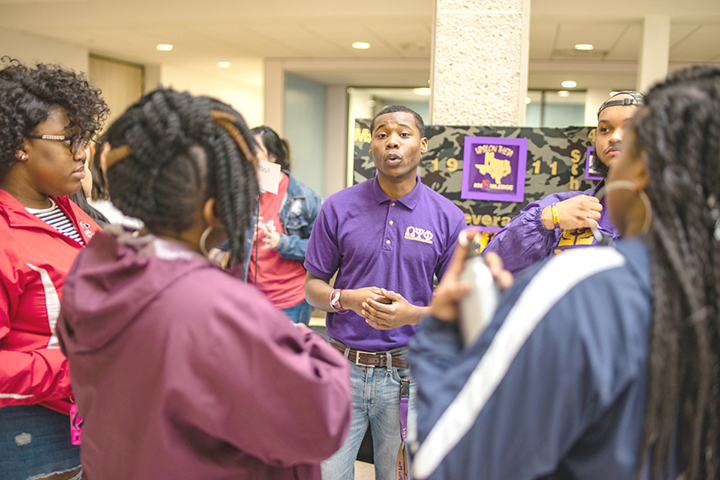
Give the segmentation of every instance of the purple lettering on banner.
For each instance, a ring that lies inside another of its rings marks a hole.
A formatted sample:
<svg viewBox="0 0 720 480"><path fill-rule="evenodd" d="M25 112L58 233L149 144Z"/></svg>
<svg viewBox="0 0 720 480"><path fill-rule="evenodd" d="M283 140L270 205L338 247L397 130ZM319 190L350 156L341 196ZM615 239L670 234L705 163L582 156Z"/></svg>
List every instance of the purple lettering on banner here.
<svg viewBox="0 0 720 480"><path fill-rule="evenodd" d="M470 199L515 202L524 201L525 174L527 155L527 138L469 137L464 138L464 158L462 188L462 199Z"/></svg>

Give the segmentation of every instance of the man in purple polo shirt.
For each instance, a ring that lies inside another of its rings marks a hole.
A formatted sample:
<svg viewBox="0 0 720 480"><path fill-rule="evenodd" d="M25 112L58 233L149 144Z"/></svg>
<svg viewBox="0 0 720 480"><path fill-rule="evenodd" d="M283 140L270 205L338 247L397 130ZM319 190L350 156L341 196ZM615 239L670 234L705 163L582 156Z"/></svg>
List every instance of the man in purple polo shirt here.
<svg viewBox="0 0 720 480"><path fill-rule="evenodd" d="M459 233L466 227L464 213L451 202L421 183L417 173L418 164L427 147L422 118L408 107L392 106L383 109L371 122L372 137L370 151L377 169L377 177L331 195L324 203L315 223L307 249L305 266L308 271L305 287L307 301L315 307L328 312L326 324L331 343L344 353L352 365L353 419L350 433L343 447L322 465L323 480L345 480L354 478L354 462L369 422L373 435L376 480L394 479L397 467L410 473L400 453L404 442L401 427L414 403L415 386L402 355L422 316L427 313L432 294L434 274L440 279L448 265ZM328 283L337 271L334 287Z"/></svg>

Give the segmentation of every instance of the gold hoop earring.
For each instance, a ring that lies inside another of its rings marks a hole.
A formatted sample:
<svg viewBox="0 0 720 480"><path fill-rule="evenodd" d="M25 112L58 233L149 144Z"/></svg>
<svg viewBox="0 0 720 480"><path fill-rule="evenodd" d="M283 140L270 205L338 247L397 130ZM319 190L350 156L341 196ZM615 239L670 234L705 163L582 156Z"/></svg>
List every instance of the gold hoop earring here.
<svg viewBox="0 0 720 480"><path fill-rule="evenodd" d="M208 251L206 247L206 243L209 236L213 229L213 227L212 226L208 226L203 232L200 239L199 243L199 247L201 252L203 256L208 257L209 255Z"/></svg>
<svg viewBox="0 0 720 480"><path fill-rule="evenodd" d="M628 190L636 192L643 203L646 211L645 217L641 232L644 235L648 233L652 222L652 208L648 197L644 190L638 190L633 182L628 180L616 180L611 182L607 182L605 186L605 194L606 194L614 190Z"/></svg>

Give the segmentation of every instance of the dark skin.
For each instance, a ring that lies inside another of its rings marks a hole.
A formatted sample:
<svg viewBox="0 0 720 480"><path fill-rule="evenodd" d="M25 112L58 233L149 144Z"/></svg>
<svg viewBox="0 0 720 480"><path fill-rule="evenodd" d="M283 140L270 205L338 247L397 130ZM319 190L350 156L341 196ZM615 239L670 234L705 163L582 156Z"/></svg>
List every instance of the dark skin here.
<svg viewBox="0 0 720 480"><path fill-rule="evenodd" d="M392 200L402 198L415 188L417 171L421 156L427 151L427 139L421 136L412 114L405 112L395 112L377 116L371 142L370 152L378 172L377 176L380 187ZM417 325L422 317L429 312L429 307L412 305L402 295L377 286L370 286L356 289L344 289L339 300L343 308L350 310L365 318L367 323L374 328L384 330L394 329L406 325ZM308 273L306 278L305 287L307 301L316 308L329 312L333 311L329 303L330 295L334 288L326 281Z"/></svg>
<svg viewBox="0 0 720 480"><path fill-rule="evenodd" d="M0 180L0 188L10 194L24 206L32 208L48 208L52 206L49 197L60 197L77 192L81 187L85 173L84 166L86 159L85 149L80 147L76 153L72 154L69 145L63 141L25 138L23 142L22 148L16 151L17 163ZM32 135L58 135L69 136L80 133L78 128L71 125L64 108L58 107L51 110L47 118L33 129Z"/></svg>
<svg viewBox="0 0 720 480"><path fill-rule="evenodd" d="M611 166L620 153L620 149L626 129L628 123L637 110L636 106L617 105L603 109L598 118L596 149L596 153L601 162L607 166ZM602 206L598 198L585 195L579 195L557 203L556 207L559 219L559 226L564 229L572 229L596 227L602 211ZM551 206L544 208L541 214L541 220L546 229L554 230L554 223L552 217ZM628 95L618 95L612 99L622 100L626 98L632 98Z"/></svg>
<svg viewBox="0 0 720 480"><path fill-rule="evenodd" d="M635 138L634 127L629 127L627 134L626 147L623 148L610 170L607 183L608 187L608 207L611 220L625 238L642 234L648 214L652 218L641 198L639 192L647 190L649 183L649 176L646 152L639 150L635 145ZM614 183L618 186L622 184L624 188L611 188Z"/></svg>

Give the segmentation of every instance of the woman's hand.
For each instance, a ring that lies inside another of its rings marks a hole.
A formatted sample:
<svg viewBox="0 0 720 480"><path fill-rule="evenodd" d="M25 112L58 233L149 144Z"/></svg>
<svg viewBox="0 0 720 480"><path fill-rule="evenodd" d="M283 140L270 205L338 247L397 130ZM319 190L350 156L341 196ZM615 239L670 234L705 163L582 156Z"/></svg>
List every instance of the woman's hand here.
<svg viewBox="0 0 720 480"><path fill-rule="evenodd" d="M469 248L473 246L472 240L478 232L465 232L468 242L458 242L451 262L437 288L433 299L430 305L430 314L439 320L449 322L456 321L459 315L459 303L470 290L470 285L459 280L463 271ZM484 256L485 260L495 279L499 281L502 290L509 288L513 282L513 277L511 273L503 268L503 263L499 256L492 251Z"/></svg>
<svg viewBox="0 0 720 480"><path fill-rule="evenodd" d="M265 249L274 248L278 246L280 239L280 234L276 230L273 219L266 223L259 223L259 229L263 234L263 246L260 248Z"/></svg>

